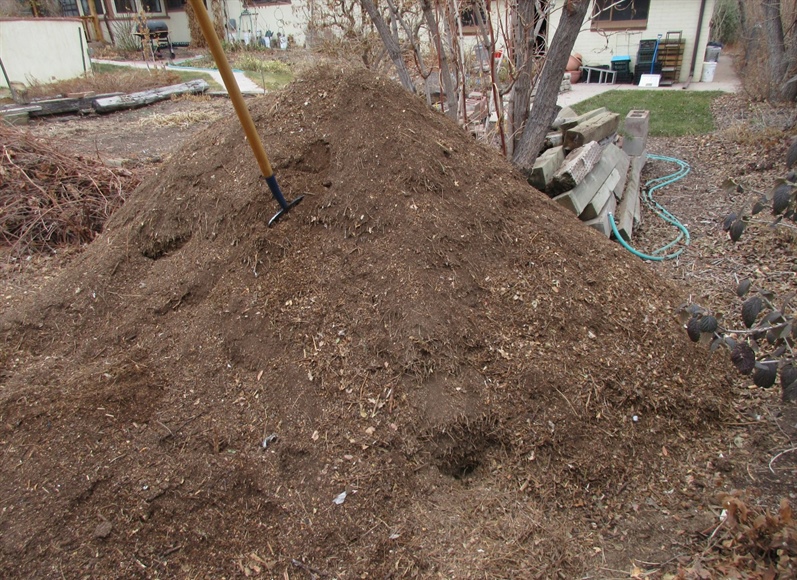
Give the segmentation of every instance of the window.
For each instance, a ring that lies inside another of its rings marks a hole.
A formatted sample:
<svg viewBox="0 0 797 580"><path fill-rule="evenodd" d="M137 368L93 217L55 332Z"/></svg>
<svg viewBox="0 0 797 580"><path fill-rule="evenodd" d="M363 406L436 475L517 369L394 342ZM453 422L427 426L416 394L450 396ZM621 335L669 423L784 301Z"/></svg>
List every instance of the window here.
<svg viewBox="0 0 797 580"><path fill-rule="evenodd" d="M481 4L477 5L473 4L470 8L465 8L460 11L460 17L462 29L464 35L478 35L478 29L479 21L483 24L486 24L487 20L486 14L484 8ZM479 14L481 19L479 20Z"/></svg>
<svg viewBox="0 0 797 580"><path fill-rule="evenodd" d="M76 0L61 0L61 12L63 16L67 16L74 17L79 16L79 14Z"/></svg>
<svg viewBox="0 0 797 580"><path fill-rule="evenodd" d="M115 11L117 14L134 13L136 12L135 4L135 0L114 0Z"/></svg>
<svg viewBox="0 0 797 580"><path fill-rule="evenodd" d="M100 15L104 14L104 6L102 0L94 0L94 4L96 12L96 14ZM88 2L88 0L81 0L82 7L83 11L83 14L87 16L91 14Z"/></svg>
<svg viewBox="0 0 797 580"><path fill-rule="evenodd" d="M160 0L140 0L145 13L163 13L162 5Z"/></svg>
<svg viewBox="0 0 797 580"><path fill-rule="evenodd" d="M117 14L133 14L138 12L138 6L140 5L142 11L146 13L157 14L162 14L163 10L161 0L114 0L114 6Z"/></svg>
<svg viewBox="0 0 797 580"><path fill-rule="evenodd" d="M168 11L172 11L183 10L185 9L186 0L166 0L166 4Z"/></svg>
<svg viewBox="0 0 797 580"><path fill-rule="evenodd" d="M637 28L645 29L647 24L650 0L595 0L595 11L592 20L592 29L632 29Z"/></svg>

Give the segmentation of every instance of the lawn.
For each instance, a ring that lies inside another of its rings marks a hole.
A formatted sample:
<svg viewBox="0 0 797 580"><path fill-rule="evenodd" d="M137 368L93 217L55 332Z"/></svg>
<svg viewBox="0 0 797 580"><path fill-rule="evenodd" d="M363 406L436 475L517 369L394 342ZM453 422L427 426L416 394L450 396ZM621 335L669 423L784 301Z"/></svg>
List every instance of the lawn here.
<svg viewBox="0 0 797 580"><path fill-rule="evenodd" d="M289 66L281 61L264 58L262 51L254 50L249 51L234 52L229 55L230 65L235 69L242 70L248 78L263 88L270 90L277 90L285 86L294 78ZM217 68L216 64L210 55L205 57L182 62L181 66L204 68Z"/></svg>
<svg viewBox="0 0 797 580"><path fill-rule="evenodd" d="M623 120L630 110L639 109L650 111L650 135L669 137L711 133L715 128L710 107L712 101L723 93L716 91L649 90L612 90L571 106L577 113L581 114L600 107L605 107L609 110L619 114Z"/></svg>
<svg viewBox="0 0 797 580"><path fill-rule="evenodd" d="M155 82L151 83L155 86L160 86L167 78L166 74L178 83L201 79L206 81L210 86L210 90L223 90L223 87L214 80L210 75L205 72L199 71L191 71L168 69L165 70L159 67L150 69L134 68L126 66L101 63L93 63L92 67L96 76L107 76L120 75L134 77L140 81L148 77Z"/></svg>

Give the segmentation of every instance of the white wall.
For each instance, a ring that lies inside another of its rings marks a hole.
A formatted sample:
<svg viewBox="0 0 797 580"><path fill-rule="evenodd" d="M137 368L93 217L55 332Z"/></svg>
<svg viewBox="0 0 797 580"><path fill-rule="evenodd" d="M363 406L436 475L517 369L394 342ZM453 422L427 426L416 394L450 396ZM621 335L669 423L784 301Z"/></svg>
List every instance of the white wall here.
<svg viewBox="0 0 797 580"><path fill-rule="evenodd" d="M600 33L590 31L590 19L586 20L572 52L582 54L583 65L609 65L613 56L627 55L632 57L632 66L636 66L636 57L640 39L655 39L659 33L665 38L668 31L681 31L686 42L680 72L680 82L686 82L689 75L695 43L695 37L700 8L702 0L651 0L646 30L615 31ZM693 82L700 81L706 46L709 39L709 27L714 8L715 0L706 0L705 10L699 42ZM553 34L561 16L561 9L565 0L556 0L554 12L551 17L549 39L553 38Z"/></svg>
<svg viewBox="0 0 797 580"><path fill-rule="evenodd" d="M236 20L242 37L244 32L254 32L255 38L258 34L264 34L269 30L273 33L272 46L275 46L275 40L277 33L287 36L293 36L297 46L304 46L307 20L309 16L306 3L301 0L288 4L268 5L260 5L247 8L252 15L253 25L250 25L250 19L246 17L241 18L243 8L240 0L228 0L227 5L230 17Z"/></svg>
<svg viewBox="0 0 797 580"><path fill-rule="evenodd" d="M90 62L81 21L76 18L33 18L29 19L0 19L0 56L10 80L28 85L34 82L45 83L78 77L85 72L84 65L90 71ZM0 74L0 86L7 87L3 74ZM84 38L81 51L81 37Z"/></svg>

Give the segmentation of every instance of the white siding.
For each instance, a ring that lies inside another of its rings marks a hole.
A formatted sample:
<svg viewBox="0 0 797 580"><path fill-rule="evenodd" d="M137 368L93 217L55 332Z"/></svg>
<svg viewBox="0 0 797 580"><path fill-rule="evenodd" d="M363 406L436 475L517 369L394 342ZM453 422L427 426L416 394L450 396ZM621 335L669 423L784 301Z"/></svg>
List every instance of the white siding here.
<svg viewBox="0 0 797 580"><path fill-rule="evenodd" d="M590 31L590 21L586 20L572 52L582 54L584 65L590 66L609 65L612 57L625 55L632 56L632 66L636 65L636 56L640 39L655 39L659 33L665 38L668 31L681 31L686 42L680 73L680 81L684 83L688 79L695 45L695 37L701 4L701 0L650 0L650 8L646 30L614 31L601 33ZM714 7L715 0L706 0L693 81L698 81L701 77L706 45L709 39L709 26ZM556 0L554 12L551 17L549 37L549 43L561 16L561 8L565 0Z"/></svg>

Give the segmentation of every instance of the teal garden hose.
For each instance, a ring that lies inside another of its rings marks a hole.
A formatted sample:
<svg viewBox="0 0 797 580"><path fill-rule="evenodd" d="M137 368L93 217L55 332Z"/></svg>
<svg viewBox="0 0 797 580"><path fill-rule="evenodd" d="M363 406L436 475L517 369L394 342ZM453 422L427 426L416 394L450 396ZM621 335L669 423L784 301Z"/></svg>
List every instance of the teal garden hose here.
<svg viewBox="0 0 797 580"><path fill-rule="evenodd" d="M652 179L646 182L641 193L642 199L648 207L662 219L677 228L678 234L672 241L648 254L642 252L632 247L623 239L618 230L613 215L609 213L609 221L614 235L618 242L630 252L643 260L654 261L662 261L675 258L681 254L690 243L690 235L687 228L671 213L653 198L653 192L659 189L672 184L686 176L690 170L689 164L679 159L659 155L649 154L647 158L676 164L678 168L677 172L661 177ZM674 252L669 251L683 240L683 245Z"/></svg>

